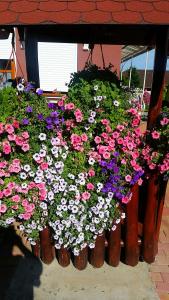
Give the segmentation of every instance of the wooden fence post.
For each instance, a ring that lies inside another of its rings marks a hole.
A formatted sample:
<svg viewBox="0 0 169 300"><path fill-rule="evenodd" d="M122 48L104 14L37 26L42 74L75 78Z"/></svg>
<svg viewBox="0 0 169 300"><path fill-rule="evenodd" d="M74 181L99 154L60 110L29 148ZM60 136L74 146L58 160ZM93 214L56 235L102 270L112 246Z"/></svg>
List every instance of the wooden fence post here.
<svg viewBox="0 0 169 300"><path fill-rule="evenodd" d="M108 264L115 267L118 266L120 260L121 252L121 223L120 223L116 225L116 229L113 231L112 229L109 233L108 239L107 256L107 260Z"/></svg>
<svg viewBox="0 0 169 300"><path fill-rule="evenodd" d="M88 260L88 248L87 246L82 250L81 250L79 255L78 256L74 256L74 265L78 270L82 270L86 268Z"/></svg>
<svg viewBox="0 0 169 300"><path fill-rule="evenodd" d="M32 248L32 252L36 257L40 257L40 246L39 241L36 241L36 245L33 245Z"/></svg>
<svg viewBox="0 0 169 300"><path fill-rule="evenodd" d="M41 258L44 263L49 264L53 261L54 257L55 249L53 245L52 247L51 234L49 227L47 227L40 231L40 248Z"/></svg>
<svg viewBox="0 0 169 300"><path fill-rule="evenodd" d="M95 243L95 249L94 247L91 251L90 259L90 263L91 263L93 267L98 268L99 268L104 264L105 254L105 235L103 232L103 234L98 236Z"/></svg>
<svg viewBox="0 0 169 300"><path fill-rule="evenodd" d="M139 255L138 236L138 210L139 192L139 188L138 184L135 184L132 188L131 190L132 194L132 198L130 202L126 205L126 217L124 221L125 221L125 239L124 243L125 251L125 263L131 266L136 266L139 260Z"/></svg>
<svg viewBox="0 0 169 300"><path fill-rule="evenodd" d="M63 247L60 247L62 248L58 250L58 261L61 266L64 267L68 266L70 263L70 254L69 250Z"/></svg>
<svg viewBox="0 0 169 300"><path fill-rule="evenodd" d="M148 263L152 263L155 259L155 255L157 254L157 250L156 231L157 214L158 206L158 199L159 189L158 174L153 174L150 178L148 184L146 201L147 203L145 216L143 230L143 256L144 260Z"/></svg>

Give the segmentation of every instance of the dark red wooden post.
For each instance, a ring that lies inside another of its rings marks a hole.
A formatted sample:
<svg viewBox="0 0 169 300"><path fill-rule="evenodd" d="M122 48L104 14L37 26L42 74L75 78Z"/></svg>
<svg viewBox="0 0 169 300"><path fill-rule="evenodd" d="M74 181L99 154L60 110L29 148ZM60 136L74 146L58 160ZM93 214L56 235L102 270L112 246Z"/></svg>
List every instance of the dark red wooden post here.
<svg viewBox="0 0 169 300"><path fill-rule="evenodd" d="M93 267L99 268L104 264L105 252L105 234L101 234L103 235L99 235L96 240L95 247L95 248L91 250L90 260L90 264L91 263Z"/></svg>
<svg viewBox="0 0 169 300"><path fill-rule="evenodd" d="M49 264L53 261L54 257L55 250L53 245L52 247L51 234L49 227L47 227L41 231L40 234L40 248L41 258L44 263Z"/></svg>
<svg viewBox="0 0 169 300"><path fill-rule="evenodd" d="M157 32L156 37L155 61L154 66L153 80L151 96L148 118L148 122L147 127L148 129L152 128L155 124L158 116L161 110L162 105L163 85L166 68L167 59L168 43L168 28L164 27ZM158 242L156 233L157 225L158 205L159 207L158 200L158 194L159 190L158 179L158 174L154 174L149 180L148 184L146 204L146 209L143 230L143 257L146 262L151 263L154 261L157 250L157 244ZM159 229L161 220L159 216L158 221L158 227Z"/></svg>
<svg viewBox="0 0 169 300"><path fill-rule="evenodd" d="M125 229L125 244L124 242L125 250L125 263L131 266L136 266L139 260L139 255L138 236L138 209L139 193L139 189L138 184L137 184L133 186L131 190L132 194L132 198L130 202L126 205L126 210Z"/></svg>
<svg viewBox="0 0 169 300"><path fill-rule="evenodd" d="M166 69L167 58L168 46L168 28L164 28L158 30L156 37L155 59L154 64L153 81L152 86L151 97L148 116L148 120L147 127L148 129L152 127L156 122L158 116L161 110L162 105L163 89L164 78Z"/></svg>
<svg viewBox="0 0 169 300"><path fill-rule="evenodd" d="M112 229L109 233L108 241L107 256L107 260L108 264L115 267L118 266L120 260L121 250L121 225L120 223L116 225L116 229L113 231Z"/></svg>
<svg viewBox="0 0 169 300"><path fill-rule="evenodd" d="M32 252L36 257L40 257L40 246L39 241L36 241L36 245L33 245L32 248Z"/></svg>
<svg viewBox="0 0 169 300"><path fill-rule="evenodd" d="M159 186L159 200L158 198L159 203L157 219L156 226L156 239L158 242L159 237L161 221L162 219L162 215L164 204L165 197L167 186L167 181L165 181L161 178L160 177Z"/></svg>
<svg viewBox="0 0 169 300"><path fill-rule="evenodd" d="M60 247L62 248L58 250L58 261L61 266L64 267L68 266L70 263L70 254L69 250L63 247Z"/></svg>
<svg viewBox="0 0 169 300"><path fill-rule="evenodd" d="M74 256L74 265L78 270L82 270L86 268L88 260L88 248L86 247L82 250L81 250L79 255L78 256Z"/></svg>
<svg viewBox="0 0 169 300"><path fill-rule="evenodd" d="M157 250L156 229L156 223L157 219L158 201L159 187L158 178L158 174L153 174L149 180L147 190L146 202L147 202L146 210L143 229L143 256L144 260L148 263L152 263L155 259L155 255L157 254Z"/></svg>

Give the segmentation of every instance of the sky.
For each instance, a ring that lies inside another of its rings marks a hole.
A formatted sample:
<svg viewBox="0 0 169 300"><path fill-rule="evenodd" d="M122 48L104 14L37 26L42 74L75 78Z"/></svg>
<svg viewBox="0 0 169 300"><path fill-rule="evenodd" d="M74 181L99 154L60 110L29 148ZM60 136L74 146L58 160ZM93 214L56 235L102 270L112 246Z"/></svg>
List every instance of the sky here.
<svg viewBox="0 0 169 300"><path fill-rule="evenodd" d="M146 53L142 54L134 58L133 57L132 66L137 68L138 69L144 69L145 67L146 57ZM153 69L154 61L154 52L156 51L152 50L150 52L149 50L148 63L148 67L147 69L151 70ZM131 64L131 60L128 61L124 63L123 62L121 66L123 70L123 71L130 68ZM169 58L167 61L167 70L169 70Z"/></svg>

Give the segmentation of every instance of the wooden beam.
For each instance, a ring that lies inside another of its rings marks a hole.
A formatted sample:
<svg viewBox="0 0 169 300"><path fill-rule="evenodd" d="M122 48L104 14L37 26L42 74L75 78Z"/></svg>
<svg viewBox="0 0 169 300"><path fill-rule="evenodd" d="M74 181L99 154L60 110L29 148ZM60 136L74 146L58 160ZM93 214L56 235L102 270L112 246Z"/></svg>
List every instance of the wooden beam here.
<svg viewBox="0 0 169 300"><path fill-rule="evenodd" d="M31 30L27 29L25 31L25 53L26 61L27 77L29 82L34 82L36 87L38 87L40 86L39 73L38 54L37 41L38 41L36 36Z"/></svg>
<svg viewBox="0 0 169 300"><path fill-rule="evenodd" d="M151 97L148 116L148 120L147 127L148 129L152 127L156 122L158 116L161 110L162 105L163 89L164 78L165 74L167 61L168 43L168 28L163 28L163 30L159 30L157 33L156 40L155 57L154 66L153 81L152 86Z"/></svg>
<svg viewBox="0 0 169 300"><path fill-rule="evenodd" d="M55 42L78 43L86 43L118 45L140 45L155 46L155 34L160 25L131 25L97 24L71 24L67 25L62 24L48 25L41 25L25 26L25 28L31 32L31 36L33 35L37 37L38 41L43 42ZM162 25L160 26L166 28L166 25ZM24 26L18 26L19 28Z"/></svg>

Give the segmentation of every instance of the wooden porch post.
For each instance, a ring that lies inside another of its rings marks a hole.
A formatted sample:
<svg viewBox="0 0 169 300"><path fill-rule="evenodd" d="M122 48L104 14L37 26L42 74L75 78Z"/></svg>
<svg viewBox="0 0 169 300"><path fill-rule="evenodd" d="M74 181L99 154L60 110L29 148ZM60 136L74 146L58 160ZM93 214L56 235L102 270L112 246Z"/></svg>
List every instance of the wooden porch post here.
<svg viewBox="0 0 169 300"><path fill-rule="evenodd" d="M161 110L162 105L163 89L164 78L166 69L167 58L168 46L168 37L169 39L168 32L168 28L163 28L163 30L159 30L156 37L155 59L154 64L153 80L152 87L150 104L149 109L148 118L147 129L149 129L154 125L159 114Z"/></svg>
<svg viewBox="0 0 169 300"><path fill-rule="evenodd" d="M30 81L35 83L36 87L38 87L40 86L39 75L38 54L38 47L37 49L38 42L36 36L31 29L27 28L26 27L25 34L25 50L26 62L27 76L29 83Z"/></svg>
<svg viewBox="0 0 169 300"><path fill-rule="evenodd" d="M143 257L146 262L151 263L153 262L157 253L158 240L157 239L157 229L161 225L156 223L161 222L161 219L159 215L159 178L158 174L154 174L149 180L148 184L146 202L146 210L143 229ZM161 110L162 104L163 83L166 69L167 57L168 33L168 28L164 27L157 32L156 39L155 59L154 68L152 89L151 96L148 118L148 122L147 127L148 129L152 128L155 124L158 116ZM160 212L162 215L162 208Z"/></svg>

